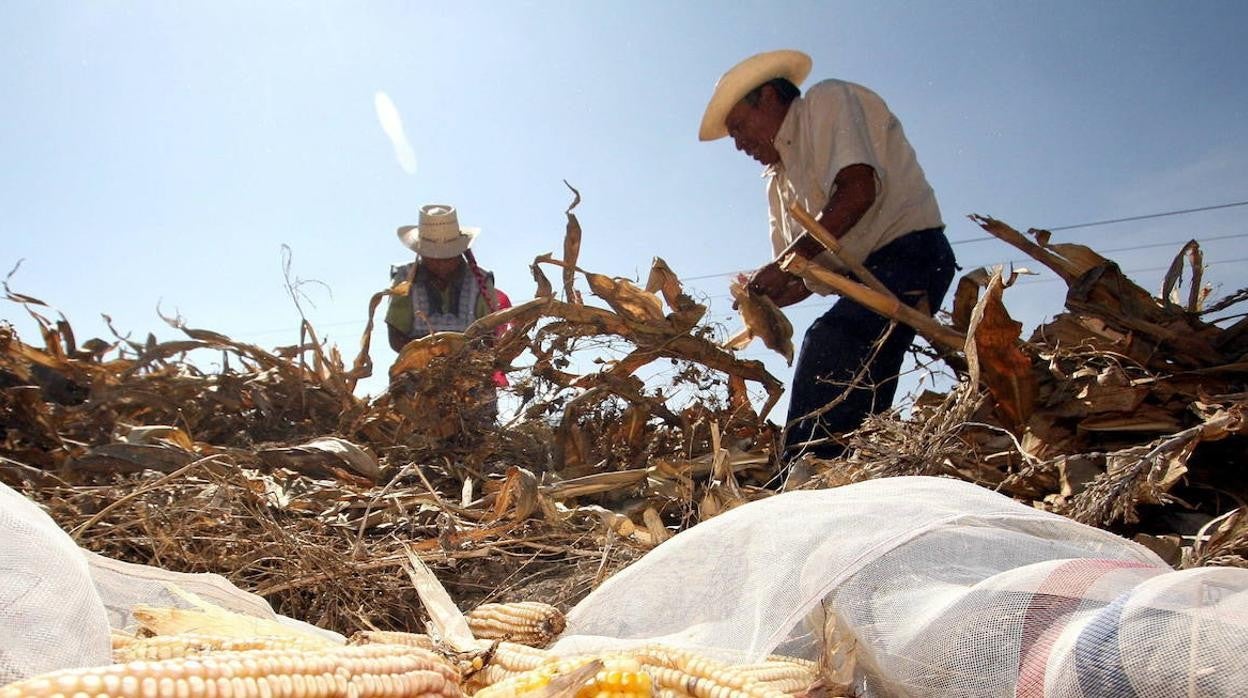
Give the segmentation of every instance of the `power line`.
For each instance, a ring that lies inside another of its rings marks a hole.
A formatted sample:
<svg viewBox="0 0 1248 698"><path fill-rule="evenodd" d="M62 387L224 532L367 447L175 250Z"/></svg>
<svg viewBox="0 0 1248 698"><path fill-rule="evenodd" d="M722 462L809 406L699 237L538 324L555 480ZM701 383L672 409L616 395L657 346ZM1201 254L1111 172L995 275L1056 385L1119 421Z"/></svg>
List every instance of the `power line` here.
<svg viewBox="0 0 1248 698"><path fill-rule="evenodd" d="M1171 265L1132 269L1123 271L1124 274L1129 274L1168 270ZM1053 276L1052 278L1034 279L1027 279L1018 281L1015 285L1025 285L1041 283L1048 283L1062 280ZM1208 263L1204 266L1213 266L1225 264L1239 263L1248 262L1248 258L1237 258L1239 259L1223 260Z"/></svg>
<svg viewBox="0 0 1248 698"><path fill-rule="evenodd" d="M1096 253L1102 255L1111 253L1133 251L1163 247L1169 247L1186 243L1190 238L1179 240L1122 247L1095 250ZM1210 236L1197 239L1197 242L1201 243L1248 237L1248 233L1239 233L1216 236ZM990 264L1013 264L1030 261L1032 258L1020 258L997 262L990 262ZM985 265L968 263L964 266L971 268Z"/></svg>
<svg viewBox="0 0 1248 698"><path fill-rule="evenodd" d="M697 276L685 277L680 278L681 283L685 283L691 281L708 279L744 273L748 274L754 270L750 269L748 270L742 270L718 273L709 274Z"/></svg>
<svg viewBox="0 0 1248 698"><path fill-rule="evenodd" d="M1050 232L1106 225L1124 222L1172 216L1248 205L1248 200L1207 206L1167 211L1128 217L1046 228ZM681 278L682 283L686 282L752 272L753 269L701 275ZM951 241L951 246L999 239L994 236L980 237ZM1179 244L1187 240L1182 240L1171 243L1161 243L1145 246L1123 248L1115 250L1106 250L1104 252L1127 251L1171 244ZM1248 233L1235 235L1219 236L1203 238L1207 241L1248 237Z"/></svg>
<svg viewBox="0 0 1248 698"><path fill-rule="evenodd" d="M1187 209L1175 210L1157 213L1078 224L1048 228L1051 231L1060 231L1126 222L1149 219L1229 208L1248 205L1248 201L1235 202Z"/></svg>
<svg viewBox="0 0 1248 698"><path fill-rule="evenodd" d="M1244 206L1248 205L1248 200L1201 207L1183 209L1055 227L1045 228L1051 232L1107 225L1111 224L1180 215ZM1101 250L1102 253L1109 253L1142 250L1185 243L1187 239L1168 242L1154 243ZM679 278L682 283L753 272L748 269ZM1207 242L1248 237L1248 233L1241 233L1197 238L1197 242ZM999 239L994 236L986 236L955 241L951 241L950 245L957 245ZM298 326L287 330L263 330L238 336L253 336L283 332L298 331ZM344 321L320 325L321 328L364 324L364 321ZM1247 260L1228 260L1210 263L1205 266L1235 262L1241 262ZM1055 279L1020 281L1020 284L1047 282ZM1005 262L1009 264L1027 261L1026 259L1016 259ZM1133 270L1132 273L1157 270L1152 268ZM727 298L726 294L709 297L713 298Z"/></svg>
<svg viewBox="0 0 1248 698"><path fill-rule="evenodd" d="M1015 282L1012 286L1028 285L1061 281L1060 277L1055 276L1046 278L1022 279ZM1168 270L1170 265L1156 267L1138 268L1123 270L1122 274L1132 274ZM1214 266L1228 264L1248 262L1248 257L1210 262L1203 266ZM837 301L831 301L824 303L815 303L803 305L797 304L791 307L815 308L829 307ZM732 297L726 293L708 297L710 300L727 299Z"/></svg>
<svg viewBox="0 0 1248 698"><path fill-rule="evenodd" d="M1248 200L1188 209L1174 210L1142 215L1082 223L1063 226L1043 228L1051 232L1091 227L1134 221L1172 216L1248 205ZM951 245L964 244L998 239L994 236L985 236L955 241L951 241Z"/></svg>
<svg viewBox="0 0 1248 698"><path fill-rule="evenodd" d="M1177 240L1096 250L1097 254L1105 254L1158 248L1184 244L1193 238L1185 238ZM1202 243L1233 239L1238 239L1248 237L1248 232L1232 234L1194 238L1198 242ZM727 273L714 274L682 278L682 282L720 277L742 272L725 272ZM1032 258L1020 258L997 262L990 262L990 264L1015 264L1030 261ZM967 263L965 266L972 268L984 265ZM1209 264L1217 264L1226 262L1213 262ZM714 297L728 297L723 295Z"/></svg>
<svg viewBox="0 0 1248 698"><path fill-rule="evenodd" d="M1169 246L1186 242L1186 239L1171 242L1155 243L1100 250L1097 254L1139 250ZM284 329L261 330L256 332L238 333L237 337L253 337L261 335L293 332L297 332L300 328L296 326ZM363 326L367 322L363 320L355 320L319 324L315 326L319 331L325 328L349 326ZM1207 242L1248 237L1248 233L1239 233L1198 239L1198 242ZM1025 285L1056 282L1059 278L1045 278L1043 279L1026 279L1018 281L1015 285ZM1142 273L1169 269L1169 265L1165 266L1124 270L1124 273ZM1204 266L1213 266L1234 263L1248 262L1248 258L1208 262ZM687 277L684 281L717 277L725 274L714 274L697 277ZM731 298L729 294L719 294L707 297L710 300ZM1027 261L1031 258L1008 260L1004 264L1013 264ZM825 307L821 305L808 305L804 307Z"/></svg>

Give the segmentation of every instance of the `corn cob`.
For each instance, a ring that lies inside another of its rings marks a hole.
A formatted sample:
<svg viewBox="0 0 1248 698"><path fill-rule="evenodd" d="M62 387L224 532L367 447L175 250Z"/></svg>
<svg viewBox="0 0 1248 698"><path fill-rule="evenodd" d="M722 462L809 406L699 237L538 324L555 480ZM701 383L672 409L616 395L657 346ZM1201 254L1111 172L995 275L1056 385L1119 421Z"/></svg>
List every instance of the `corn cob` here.
<svg viewBox="0 0 1248 698"><path fill-rule="evenodd" d="M490 662L482 670L471 677L465 687L468 692L473 693L480 689L512 679L526 672L509 670L497 664Z"/></svg>
<svg viewBox="0 0 1248 698"><path fill-rule="evenodd" d="M388 644L412 646L437 651L458 666L465 680L465 687L470 690L484 687L534 669L552 659L552 655L545 650L509 642L494 642L480 641L478 651L462 653L447 652L445 648L436 648L433 638L425 634L390 631L357 631L348 640L348 645Z"/></svg>
<svg viewBox="0 0 1248 698"><path fill-rule="evenodd" d="M813 677L818 674L818 666L813 662L795 658L769 657L767 660L752 664L737 665L732 668L760 681L772 681L780 679L802 676Z"/></svg>
<svg viewBox="0 0 1248 698"><path fill-rule="evenodd" d="M434 642L429 635L423 634L393 631L357 631L348 640L348 645L385 644L400 645L418 647L429 650L434 649Z"/></svg>
<svg viewBox="0 0 1248 698"><path fill-rule="evenodd" d="M653 683L650 677L635 659L622 655L607 655L600 657L577 657L552 661L533 670L515 675L493 684L475 693L473 698L515 698L547 686L558 677L571 674L593 661L599 664L593 674L575 692L575 698L650 698L653 694Z"/></svg>
<svg viewBox="0 0 1248 698"><path fill-rule="evenodd" d="M749 665L731 665L698 655L691 651L668 647L648 646L623 654L607 655L615 669L622 657L628 657L635 667L653 677L653 693L661 698L776 698L806 689L817 677L817 666L814 662L790 657L772 656L761 662ZM482 686L491 688L483 697L488 698L497 690L496 698L508 698L543 687L552 676L561 674L588 660L584 657L565 660L541 659L550 656L544 651L502 642L485 669L471 678L470 689Z"/></svg>
<svg viewBox="0 0 1248 698"><path fill-rule="evenodd" d="M509 642L499 642L495 649L490 663L511 672L520 672L529 671L552 660L553 656L548 651L526 645Z"/></svg>
<svg viewBox="0 0 1248 698"><path fill-rule="evenodd" d="M665 647L647 647L635 651L634 655L642 665L644 670L652 676L659 687L671 689L699 698L780 698L784 693L754 678L732 666L688 651Z"/></svg>
<svg viewBox="0 0 1248 698"><path fill-rule="evenodd" d="M670 688L657 688L654 694L654 698L694 698L688 694L678 690Z"/></svg>
<svg viewBox="0 0 1248 698"><path fill-rule="evenodd" d="M501 639L536 647L545 647L564 630L566 622L563 613L553 606L538 602L519 602L503 604L484 604L466 614L469 627L478 639Z"/></svg>
<svg viewBox="0 0 1248 698"><path fill-rule="evenodd" d="M478 672L464 672L465 680L465 689L469 692L474 692L483 687L506 680L535 669L544 664L554 661L553 657L548 651L514 643L497 641L490 644L486 650L480 655L485 661L484 667Z"/></svg>
<svg viewBox="0 0 1248 698"><path fill-rule="evenodd" d="M199 608L189 609L135 605L131 610L133 617L142 630L151 635L175 635L192 633L249 638L258 636L291 637L301 638L312 644L318 644L327 649L339 645L335 642L314 634L286 626L275 620L253 617L205 604Z"/></svg>
<svg viewBox="0 0 1248 698"><path fill-rule="evenodd" d="M797 657L782 655L768 655L763 663L768 664L782 663L795 665L807 668L809 671L818 673L819 665L817 661L805 659Z"/></svg>
<svg viewBox="0 0 1248 698"><path fill-rule="evenodd" d="M792 658L773 657L764 662L750 665L740 665L733 668L737 671L767 688L786 693L794 693L805 689L818 679L817 665L809 661Z"/></svg>
<svg viewBox="0 0 1248 698"><path fill-rule="evenodd" d="M324 649L324 645L293 636L276 637L264 636L248 638L215 635L183 634L137 639L132 638L119 645L116 639L113 645L113 661L119 663L141 660L154 661L193 656L218 651L229 651L295 649L309 650Z"/></svg>
<svg viewBox="0 0 1248 698"><path fill-rule="evenodd" d="M110 633L111 648L115 651L128 646L138 641L136 636L114 629Z"/></svg>
<svg viewBox="0 0 1248 698"><path fill-rule="evenodd" d="M373 645L313 651L289 650L259 650L218 653L190 659L175 659L153 662L139 661L102 667L58 671L19 681L0 688L0 698L401 698L411 696L461 698L457 672L435 654L416 648L388 645Z"/></svg>

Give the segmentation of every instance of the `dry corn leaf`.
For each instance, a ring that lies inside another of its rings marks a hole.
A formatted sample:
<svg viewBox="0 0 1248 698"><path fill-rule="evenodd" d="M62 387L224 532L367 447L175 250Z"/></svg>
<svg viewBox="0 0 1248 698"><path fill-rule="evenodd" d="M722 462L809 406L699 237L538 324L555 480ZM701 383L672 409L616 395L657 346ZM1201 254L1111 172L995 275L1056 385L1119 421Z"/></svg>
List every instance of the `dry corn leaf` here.
<svg viewBox="0 0 1248 698"><path fill-rule="evenodd" d="M643 513L643 521L655 545L659 545L671 537L671 533L663 522L661 517L654 507L647 507Z"/></svg>
<svg viewBox="0 0 1248 698"><path fill-rule="evenodd" d="M987 269L980 267L963 275L958 281L953 302L952 319L952 327L956 330L965 334L970 324L971 317L979 298L980 289L987 286L992 275Z"/></svg>
<svg viewBox="0 0 1248 698"><path fill-rule="evenodd" d="M1188 298L1184 308L1189 312L1194 313L1199 311L1208 290L1202 287L1202 281L1204 268L1202 252L1197 240L1190 240L1180 250L1172 261L1164 279L1160 297L1176 304L1182 304L1177 292L1183 281L1184 260L1185 256L1190 263L1191 275Z"/></svg>
<svg viewBox="0 0 1248 698"><path fill-rule="evenodd" d="M597 473L542 485L540 489L543 495L554 500L562 500L602 493L623 491L637 486L645 480L651 471L645 468Z"/></svg>
<svg viewBox="0 0 1248 698"><path fill-rule="evenodd" d="M380 468L375 458L351 442L335 437L321 437L296 446L261 450L256 453L270 467L283 468L315 477L331 475L339 479L353 479L348 476L344 478L344 472L362 477L369 483L376 482L380 477Z"/></svg>
<svg viewBox="0 0 1248 698"><path fill-rule="evenodd" d="M968 337L965 351L971 380L983 382L993 396L997 412L1003 424L1016 433L1020 433L1035 407L1037 388L1030 361L1018 347L1022 325L1011 318L1002 301L1003 281L1000 269L996 269L983 296L976 305L969 322Z"/></svg>
<svg viewBox="0 0 1248 698"><path fill-rule="evenodd" d="M165 445L180 448L188 452L194 451L194 445L188 434L178 427L166 425L131 426L118 440L123 443L145 445Z"/></svg>
<svg viewBox="0 0 1248 698"><path fill-rule="evenodd" d="M675 310L683 308L690 300L683 292L681 283L677 275L661 257L655 257L644 290L649 293L660 292L669 308Z"/></svg>
<svg viewBox="0 0 1248 698"><path fill-rule="evenodd" d="M793 327L785 315L769 297L754 292L748 289L744 276L730 283L730 292L738 307L745 325L744 336L740 333L726 344L729 348L740 348L754 337L760 338L767 347L781 354L789 365L793 364L794 346L792 341Z"/></svg>
<svg viewBox="0 0 1248 698"><path fill-rule="evenodd" d="M389 289L375 293L370 299L367 312L368 318L366 325L361 337L360 349L353 363L352 368L346 375L349 388L353 393L359 380L372 376L373 366L370 349L376 311L382 299L388 297L401 297L407 295L410 289L410 280L401 282ZM409 278L414 272L414 264L409 272Z"/></svg>
<svg viewBox="0 0 1248 698"><path fill-rule="evenodd" d="M445 643L454 651L465 652L475 649L476 641L465 617L436 576L410 546L404 546L407 563L405 569L429 617L436 638Z"/></svg>
<svg viewBox="0 0 1248 698"><path fill-rule="evenodd" d="M507 514L508 509L512 509L511 518L516 521L522 521L528 518L538 507L539 490L537 477L529 470L515 466L509 466L503 483L495 499L492 520L497 521Z"/></svg>
<svg viewBox="0 0 1248 698"><path fill-rule="evenodd" d="M563 268L563 279L565 298L568 302L574 302L576 295L574 287L575 269L579 256L582 235L582 231L576 216L571 212L579 205L581 198L579 192L564 180L564 184L574 193L574 199L565 212L567 219L563 249L563 260L565 264Z"/></svg>
<svg viewBox="0 0 1248 698"><path fill-rule="evenodd" d="M93 472L133 473L148 470L167 473L173 472L197 459L195 454L177 447L166 445L121 443L115 442L93 448L83 455L68 462L67 467L74 470Z"/></svg>
<svg viewBox="0 0 1248 698"><path fill-rule="evenodd" d="M192 634L247 638L264 636L275 637L293 637L307 642L309 646L334 647L335 643L323 637L300 631L273 620L244 615L221 608L200 600L198 607L191 609L136 606L131 610L135 620L143 630L155 635L175 635Z"/></svg>
<svg viewBox="0 0 1248 698"><path fill-rule="evenodd" d="M462 350L466 344L464 333L452 332L437 332L412 341L404 346L390 369L391 378L409 371L416 371L426 368L433 359L452 355Z"/></svg>
<svg viewBox="0 0 1248 698"><path fill-rule="evenodd" d="M546 298L553 297L554 294L552 284L541 269L536 259L530 266L531 273L536 284L535 298ZM545 256L548 260L551 256L548 252Z"/></svg>
<svg viewBox="0 0 1248 698"><path fill-rule="evenodd" d="M627 320L647 324L664 323L666 319L662 307L662 303L658 297L639 288L626 279L620 278L612 278L599 274L586 272L585 276L593 293L607 302L610 307Z"/></svg>
<svg viewBox="0 0 1248 698"><path fill-rule="evenodd" d="M1144 406L1133 414L1125 415L1097 415L1081 420L1076 427L1082 431L1107 432L1139 432L1172 433L1182 429L1183 425L1172 412L1159 408Z"/></svg>
<svg viewBox="0 0 1248 698"><path fill-rule="evenodd" d="M751 414L753 410L752 404L749 398L747 387L743 378L739 376L731 375L728 381L728 400L729 406L733 413L737 414L744 410L748 410Z"/></svg>

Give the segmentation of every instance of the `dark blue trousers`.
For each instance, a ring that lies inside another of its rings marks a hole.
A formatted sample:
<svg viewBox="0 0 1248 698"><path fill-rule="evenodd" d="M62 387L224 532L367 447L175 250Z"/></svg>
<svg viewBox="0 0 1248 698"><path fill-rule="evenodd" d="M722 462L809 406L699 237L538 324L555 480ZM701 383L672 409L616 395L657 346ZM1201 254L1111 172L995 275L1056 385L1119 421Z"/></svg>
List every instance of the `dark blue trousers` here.
<svg viewBox="0 0 1248 698"><path fill-rule="evenodd" d="M857 428L868 415L889 409L895 396L898 375L907 350L915 337L915 330L899 322L889 332L890 320L844 297L806 330L795 368L786 424L783 460L787 462L806 452L821 458L836 458L844 452L844 446L831 438ZM930 314L938 310L955 274L955 259L942 227L909 233L869 255L863 265L904 303L917 307L925 298ZM837 404L818 416L808 416L836 400ZM887 331L887 337L877 348L876 344Z"/></svg>

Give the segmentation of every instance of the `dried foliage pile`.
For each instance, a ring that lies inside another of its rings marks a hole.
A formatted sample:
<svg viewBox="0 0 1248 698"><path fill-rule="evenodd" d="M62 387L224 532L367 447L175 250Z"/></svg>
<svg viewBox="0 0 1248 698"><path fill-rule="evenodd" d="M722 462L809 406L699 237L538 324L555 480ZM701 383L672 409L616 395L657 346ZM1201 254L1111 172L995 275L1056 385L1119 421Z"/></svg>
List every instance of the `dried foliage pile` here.
<svg viewBox="0 0 1248 698"><path fill-rule="evenodd" d="M731 473L752 467L766 479L774 434L751 405L746 381L758 383L773 405L782 387L757 361L740 361L713 341L714 330L700 323L706 308L683 293L675 274L657 258L646 288L576 268L581 229L569 207L563 259L544 254L534 261L537 298L483 319L463 333L438 333L408 345L391 368L390 388L373 401L355 396L356 383L372 373L368 342L376 309L387 295L407 292L401 285L374 295L360 353L349 365L304 322L301 344L271 351L167 318L187 339L137 342L121 336L78 342L69 321L41 301L6 288L7 299L22 306L42 328L42 348L0 323L0 479L39 501L82 546L110 556L180 571L215 572L268 598L277 611L345 632L365 628L419 630L417 599L401 567L409 546L440 574L461 604L540 599L567 606L615 570L682 527L743 498ZM490 379L495 370L507 372L521 408L507 424L495 422ZM582 375L571 372L571 357L585 347L616 349L619 356ZM658 359L671 363L667 385L651 389L634 373ZM541 268L552 264L563 274L564 300L557 300ZM212 351L221 369L205 373L187 355ZM575 284L579 275L606 307L586 304ZM683 387L700 399L680 409L668 398Z"/></svg>
<svg viewBox="0 0 1248 698"><path fill-rule="evenodd" d="M5 289L42 327L41 348L0 325L0 480L37 499L82 546L118 558L184 571L218 573L268 598L277 611L345 632L368 628L418 630L417 599L403 571L408 546L435 570L460 604L537 599L566 607L615 570L682 529L725 509L774 492L776 428L765 420L782 387L761 365L726 352L673 272L657 258L645 287L577 267L581 231L570 207L562 259L541 255L533 263L536 298L482 319L463 333L438 333L407 345L390 370L390 389L374 400L356 397L355 384L372 373L368 341L377 307L388 295L406 293L402 284L374 295L360 352L350 365L305 322L299 345L270 351L170 319L187 338L178 341L76 340L69 322L39 300ZM1243 482L1248 322L1214 324L1205 319L1244 298L1244 292L1203 309L1199 292L1182 304L1146 293L1090 249L1019 234L996 220L979 219L984 227L1056 271L1068 283L1067 311L1024 340L1001 300L1012 279L999 272L968 274L959 285L951 324L923 324L875 290L839 277L838 290L917 327L964 380L947 395L924 395L911 414L875 417L853 435L847 460L805 463L809 488L904 473L962 477L1085 522L1138 536L1177 564L1248 564ZM760 304L747 334L789 352L786 323ZM492 372L505 371L520 407L514 419L494 421ZM588 372L573 372L573 355L606 347L617 352ZM205 373L187 356L205 350L218 354L220 369ZM672 366L662 381L638 373L656 360ZM563 290L558 298L542 267L558 268ZM765 392L763 410L754 410L747 380ZM578 277L603 306L584 302ZM677 403L679 390L693 390L696 400ZM1183 250L1199 272L1198 247Z"/></svg>
<svg viewBox="0 0 1248 698"><path fill-rule="evenodd" d="M959 281L950 329L962 335L962 352L950 359L965 379L948 395L924 395L907 420L891 415L873 419L851 437L852 461L824 471L817 481L826 484L902 474L943 475L967 479L1045 509L1137 539L1177 566L1212 564L1248 566L1248 481L1244 480L1248 426L1248 319L1215 323L1216 316L1248 296L1243 290L1206 306L1199 246L1190 241L1174 260L1158 298L1128 280L1116 264L1081 245L1051 243L1047 231L1033 230L1027 237L994 218L973 217L984 229L1056 272L1068 286L1064 311L1023 341L1020 324L1010 318L1001 297L1018 275L976 270ZM1184 260L1190 261L1189 296L1181 301L1175 291L1184 279Z"/></svg>

